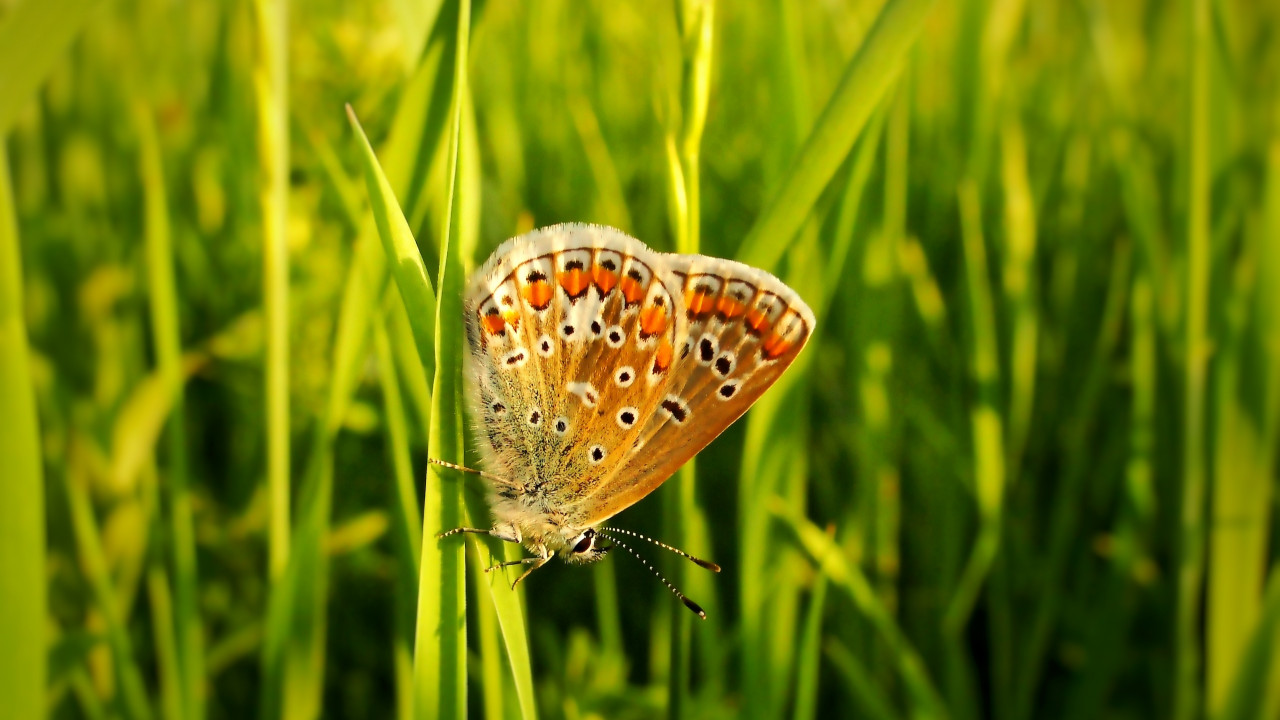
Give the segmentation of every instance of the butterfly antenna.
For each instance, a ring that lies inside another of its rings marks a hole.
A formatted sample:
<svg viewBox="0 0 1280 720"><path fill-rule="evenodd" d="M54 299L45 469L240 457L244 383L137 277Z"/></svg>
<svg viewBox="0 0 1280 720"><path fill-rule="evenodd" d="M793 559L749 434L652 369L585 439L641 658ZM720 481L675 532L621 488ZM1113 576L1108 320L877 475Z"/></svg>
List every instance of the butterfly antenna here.
<svg viewBox="0 0 1280 720"><path fill-rule="evenodd" d="M515 486L516 483L480 470L467 467L433 458L428 458L429 464L433 464L462 472L478 475L483 478L505 485L511 486Z"/></svg>
<svg viewBox="0 0 1280 720"><path fill-rule="evenodd" d="M601 535L623 548L630 554L638 560L647 568L687 607L698 615L703 621L707 618L706 614L698 604L691 600L665 578L658 570L626 544L615 537L606 534L602 531L596 531Z"/></svg>
<svg viewBox="0 0 1280 720"><path fill-rule="evenodd" d="M717 573L721 572L721 568L718 564L698 558L684 551L642 534L624 529L618 528L601 528L600 530L615 533L620 533L643 540L667 550L687 559L699 566Z"/></svg>

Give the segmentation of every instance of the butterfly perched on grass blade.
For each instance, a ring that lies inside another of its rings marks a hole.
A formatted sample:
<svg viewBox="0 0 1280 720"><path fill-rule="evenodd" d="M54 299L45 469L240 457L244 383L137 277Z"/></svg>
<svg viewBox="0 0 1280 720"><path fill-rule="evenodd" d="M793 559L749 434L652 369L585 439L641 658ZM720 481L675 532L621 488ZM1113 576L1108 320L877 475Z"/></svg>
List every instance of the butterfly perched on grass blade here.
<svg viewBox="0 0 1280 720"><path fill-rule="evenodd" d="M658 253L620 231L602 226L566 224L539 229L503 243L470 279L464 300L469 348L466 371L471 414L490 489L492 529L461 528L450 532L481 532L524 545L536 555L514 563L530 566L517 582L556 554L573 563L600 560L620 533L600 525L650 493L747 410L794 360L814 330L814 315L798 294L768 273L737 262L703 256ZM672 588L685 603L702 615L698 607Z"/></svg>

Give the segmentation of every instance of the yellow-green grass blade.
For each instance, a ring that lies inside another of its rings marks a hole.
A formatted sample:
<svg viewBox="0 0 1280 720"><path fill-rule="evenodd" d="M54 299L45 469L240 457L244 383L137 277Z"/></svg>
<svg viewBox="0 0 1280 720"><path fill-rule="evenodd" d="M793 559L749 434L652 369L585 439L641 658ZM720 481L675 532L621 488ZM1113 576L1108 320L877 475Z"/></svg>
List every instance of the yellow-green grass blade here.
<svg viewBox="0 0 1280 720"><path fill-rule="evenodd" d="M1268 688L1269 679L1274 675L1276 663L1280 660L1276 658L1276 639L1280 632L1280 572L1273 564L1262 605L1247 645L1244 649L1237 665L1237 671L1228 693L1223 699L1224 707L1211 716L1217 720L1248 720L1253 718L1274 717L1267 697L1275 692Z"/></svg>
<svg viewBox="0 0 1280 720"><path fill-rule="evenodd" d="M0 696L15 717L43 717L46 679L46 600L44 480L39 425L23 307L22 264L6 147L0 130L0 456L6 459L5 481L0 483L0 637L5 638L5 650L0 653Z"/></svg>
<svg viewBox="0 0 1280 720"><path fill-rule="evenodd" d="M1258 291L1256 299L1258 340L1257 344L1261 367L1270 368L1266 390L1266 415L1263 422L1263 436L1271 439L1268 447L1272 467L1280 450L1280 442L1275 441L1280 427L1280 376L1275 368L1280 368L1280 133L1272 139L1268 153L1266 206L1261 243ZM1280 717L1280 663L1273 662L1267 692L1265 711L1268 717ZM1280 643L1280 629L1272 637Z"/></svg>
<svg viewBox="0 0 1280 720"><path fill-rule="evenodd" d="M92 0L31 0L17 3L0 21L0 137L5 137L18 114L24 110L33 99L37 89L57 63L64 58L65 51L100 4Z"/></svg>
<svg viewBox="0 0 1280 720"><path fill-rule="evenodd" d="M676 5L676 19L680 37L681 64L680 123L669 130L668 154L672 216L677 252L688 254L700 252L701 243L701 178L700 155L710 93L715 0L680 0ZM696 556L709 557L710 545L705 518L696 498L696 463L691 459L666 485L665 502L668 541ZM670 655L667 680L668 718L690 717L690 686L692 675L693 614L675 609L666 615L672 620ZM679 588L716 612L712 577L702 569L672 554L664 563ZM718 633L715 626L697 628L697 635L714 643ZM701 675L706 675L709 666L703 664Z"/></svg>
<svg viewBox="0 0 1280 720"><path fill-rule="evenodd" d="M1180 528L1176 551L1176 572L1174 654L1174 703L1172 708L1174 720L1190 720L1203 714L1201 612L1205 559L1207 456L1206 422L1207 410L1206 370L1210 353L1208 331L1210 268L1210 88L1210 4L1208 0L1187 0L1186 17L1189 54L1187 162L1187 212L1185 314L1183 360L1184 384L1182 473L1178 515Z"/></svg>
<svg viewBox="0 0 1280 720"><path fill-rule="evenodd" d="M70 518L80 560L96 606L106 626L107 641L115 674L120 713L130 720L147 720L153 716L142 675L135 658L132 641L122 619L122 612L112 580L102 538L89 492L87 468L80 468L71 472L66 484L66 496L70 512Z"/></svg>
<svg viewBox="0 0 1280 720"><path fill-rule="evenodd" d="M288 238L290 139L288 109L288 0L254 0L256 50L253 76L257 106L257 133L260 174L259 200L263 219L263 276L265 355L264 397L267 434L267 484L270 510L268 528L268 558L269 576L272 581L279 579L287 563L290 526L289 518L291 497L290 448L289 275Z"/></svg>
<svg viewBox="0 0 1280 720"><path fill-rule="evenodd" d="M358 364L363 360L369 319L386 274L383 250L366 234L358 240L344 288L333 352L333 368L325 409L313 432L284 575L272 587L263 647L264 682L259 705L261 717L313 717L318 713L324 663L325 609L328 587L328 561L322 544L328 527L332 498L333 466L332 447L356 386Z"/></svg>
<svg viewBox="0 0 1280 720"><path fill-rule="evenodd" d="M1216 717L1275 717L1280 711L1280 690L1273 685L1280 676L1275 657L1259 657L1257 643L1277 639L1276 617L1267 618L1265 603L1278 601L1262 592L1273 524L1274 466L1280 445L1275 436L1280 419L1280 299L1280 206L1280 143L1273 141L1268 153L1265 211L1250 236L1254 252L1241 256L1227 302L1227 336L1214 367L1214 395L1215 405L1212 499L1206 611L1207 712ZM1257 272L1256 280L1246 282L1245 272ZM1277 585L1275 569L1271 569L1271 586Z"/></svg>
<svg viewBox="0 0 1280 720"><path fill-rule="evenodd" d="M1241 665L1261 611L1268 553L1273 487L1274 441L1264 435L1266 394L1257 390L1268 387L1267 376L1250 371L1258 365L1243 362L1248 349L1245 322L1248 316L1248 301L1241 290L1249 285L1237 278L1226 302L1228 316L1213 370L1213 400L1215 407L1212 440L1212 467L1214 482L1210 485L1211 517L1207 534L1208 550L1205 634L1206 711L1214 716L1225 707L1234 680L1247 670Z"/></svg>
<svg viewBox="0 0 1280 720"><path fill-rule="evenodd" d="M280 582L273 584L263 645L264 682L258 705L263 718L314 716L318 711L323 678L328 584L328 560L323 547L332 502L333 444L344 420L365 354L369 325L387 277L386 255L378 240L374 218L362 220L340 301L328 394L322 416L316 421L300 492L287 569ZM408 85L396 111L386 149L389 160L384 172L396 192L406 192L426 159L422 148L433 146L432 126L427 121L436 75L436 66L425 63ZM415 389L420 383L411 380L406 385Z"/></svg>
<svg viewBox="0 0 1280 720"><path fill-rule="evenodd" d="M180 718L185 716L182 704L181 681L175 633L171 594L167 574L160 563L153 563L147 574L148 601L151 609L152 628L160 686L160 703L165 717Z"/></svg>
<svg viewBox="0 0 1280 720"><path fill-rule="evenodd" d="M1008 434L1006 467L1011 487L1016 483L1032 424L1039 330L1035 290L1036 212L1027 163L1026 137L1020 122L1012 118L1004 124L1000 137L1002 162L1001 168L1004 196L1004 218L1003 289L1012 317L1009 345L1008 384L1010 395L1008 402Z"/></svg>
<svg viewBox="0 0 1280 720"><path fill-rule="evenodd" d="M178 321L180 303L174 273L175 262L161 149L151 109L140 105L136 110L140 147L140 171L143 179L147 268L152 330L159 375L171 399L167 430L168 446L167 488L173 570L175 639L181 680L180 686L185 717L196 719L204 717L205 681L203 627L198 608L197 587L199 582L189 482L181 342Z"/></svg>
<svg viewBox="0 0 1280 720"><path fill-rule="evenodd" d="M934 0L889 0L857 52L846 67L840 81L778 191L773 195L740 248L738 259L753 266L771 268L777 263L806 219L810 216L814 203L850 150L877 105L903 67L908 51L920 32Z"/></svg>
<svg viewBox="0 0 1280 720"><path fill-rule="evenodd" d="M419 578L418 615L414 658L416 718L448 718L467 714L466 602L464 548L460 538L443 541L436 539L440 533L464 523L463 484L445 476L442 467L432 466L428 468L424 507L424 544ZM434 457L451 461L463 460L464 451L461 392L461 366L463 355L461 236L460 148L463 142L463 114L466 106L471 8L469 0L459 1L455 39L450 129L445 159L446 182L443 195L444 218L440 233L438 283L434 335L429 346L419 345L419 355L433 354L435 359L428 450ZM395 274L403 296L408 294L407 273ZM416 314L411 302L406 299L406 308L412 325ZM370 156L366 167L377 167ZM403 238L396 242L405 253ZM391 255L390 242L383 240Z"/></svg>

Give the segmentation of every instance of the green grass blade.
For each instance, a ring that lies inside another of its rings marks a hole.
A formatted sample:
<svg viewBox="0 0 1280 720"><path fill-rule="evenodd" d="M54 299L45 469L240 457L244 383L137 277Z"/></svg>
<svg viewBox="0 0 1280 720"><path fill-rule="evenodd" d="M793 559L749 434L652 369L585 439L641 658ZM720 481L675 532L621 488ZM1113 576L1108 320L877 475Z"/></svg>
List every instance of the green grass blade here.
<svg viewBox="0 0 1280 720"><path fill-rule="evenodd" d="M406 411L385 322L374 327L374 343L385 407L384 413L388 448L394 472L396 505L391 514L394 521L397 565L395 599L395 633L392 650L396 672L395 681L397 697L396 707L398 720L411 720L413 715L412 647L416 600L416 579L419 570L422 539L421 522L413 472Z"/></svg>
<svg viewBox="0 0 1280 720"><path fill-rule="evenodd" d="M967 564L943 620L944 631L957 636L967 622L985 578L995 560L999 548L1005 479L1003 421L998 400L1000 373L994 309L981 222L981 203L976 186L967 182L960 188L960 196L967 290L969 298L972 342L970 365L978 396L970 412L974 470L974 490L979 512L979 531Z"/></svg>
<svg viewBox="0 0 1280 720"><path fill-rule="evenodd" d="M434 355L429 349L434 346L437 309L436 297L412 233L396 200L396 195L352 109L348 106L347 110L349 119L360 139L367 187L373 207L373 216L393 275L409 318L414 340L420 356Z"/></svg>
<svg viewBox="0 0 1280 720"><path fill-rule="evenodd" d="M836 640L832 639L826 643L825 652L836 670L844 677L849 691L854 697L860 712L860 717L873 718L877 720L892 720L898 717L890 701L873 679L871 674L853 652Z"/></svg>
<svg viewBox="0 0 1280 720"><path fill-rule="evenodd" d="M795 675L795 699L792 717L798 720L817 718L817 696L819 684L819 670L822 650L821 646L823 617L826 605L827 579L824 575L819 574L814 582L801 636L798 641L796 670Z"/></svg>
<svg viewBox="0 0 1280 720"><path fill-rule="evenodd" d="M919 34L934 0L889 0L859 50L847 65L838 85L778 191L770 200L740 248L738 259L748 264L768 269L775 266L812 210L814 203L850 150L877 105L901 70L910 48Z"/></svg>
<svg viewBox="0 0 1280 720"><path fill-rule="evenodd" d="M0 22L0 137L6 136L15 118L32 100L36 90L59 60L63 59L65 51L100 4L92 0L44 0L33 2L19 2Z"/></svg>
<svg viewBox="0 0 1280 720"><path fill-rule="evenodd" d="M909 699L919 716L938 718L946 716L945 709L921 659L890 613L879 600L871 584L858 566L848 561L843 551L829 535L807 520L793 514L776 502L771 509L793 529L801 547L820 567L824 575L847 593L860 613L864 615L892 652L888 655L896 665L905 687Z"/></svg>
<svg viewBox="0 0 1280 720"><path fill-rule="evenodd" d="M44 479L35 390L32 382L26 325L23 310L23 285L19 239L5 143L0 139L0 456L6 459L5 481L0 483L0 635L5 638L5 650L0 653L0 697L15 717L43 717L46 681L46 601Z"/></svg>
<svg viewBox="0 0 1280 720"><path fill-rule="evenodd" d="M174 273L174 259L161 150L150 108L138 107L137 116L141 152L140 166L144 189L145 211L145 239L152 328L159 374L171 398L171 410L168 421L168 461L169 517L173 558L175 640L181 674L181 689L185 715L194 720L204 717L205 684L203 627L198 608L197 589L199 581L189 485L181 340L178 326L179 300Z"/></svg>
<svg viewBox="0 0 1280 720"><path fill-rule="evenodd" d="M466 701L466 636L465 593L461 543L438 542L435 535L462 524L461 484L454 478L443 478L431 468L425 489L414 659L414 717L425 718L465 715ZM434 357L436 370L433 388L429 450L434 454L443 452L439 442L460 446L459 439L440 438L438 417L443 413L454 414L453 423L457 424L455 395L450 393L450 407L441 408L440 393L457 389L442 387L441 374L449 372L436 349L439 308L416 243L393 192L352 110L348 108L349 118L360 139L367 186L383 246L407 314L419 357Z"/></svg>
<svg viewBox="0 0 1280 720"><path fill-rule="evenodd" d="M1200 599L1203 588L1205 554L1206 416L1206 371L1210 351L1207 330L1209 306L1210 262L1210 130L1209 126L1210 4L1208 0L1188 0L1186 14L1190 66L1187 78L1189 91L1188 180L1187 271L1184 361L1184 391L1182 483L1179 507L1180 535L1177 548L1176 621L1174 640L1175 676L1172 683L1175 690L1173 711L1175 720L1190 720L1201 715L1204 707L1200 677L1202 666Z"/></svg>
<svg viewBox="0 0 1280 720"><path fill-rule="evenodd" d="M444 718L465 716L467 707L466 628L466 605L464 548L460 538L441 543L434 536L464 522L463 484L452 478L445 479L442 467L429 467L424 514L424 545L419 580L419 601L414 663L415 685L415 715L420 718ZM434 457L450 460L464 459L461 380L464 334L462 326L462 290L464 286L461 233L460 150L463 143L463 113L466 106L471 10L470 0L460 0L454 46L454 71L450 137L445 159L447 177L438 276L439 293L435 309L433 402L428 448ZM406 303L411 322L415 314Z"/></svg>

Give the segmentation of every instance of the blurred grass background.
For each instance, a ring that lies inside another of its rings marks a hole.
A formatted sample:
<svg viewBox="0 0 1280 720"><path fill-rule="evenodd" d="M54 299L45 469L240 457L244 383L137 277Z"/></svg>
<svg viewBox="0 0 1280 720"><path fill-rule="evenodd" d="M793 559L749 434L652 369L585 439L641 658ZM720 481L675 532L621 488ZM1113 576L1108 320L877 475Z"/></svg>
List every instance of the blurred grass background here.
<svg viewBox="0 0 1280 720"><path fill-rule="evenodd" d="M463 717L1280 718L1280 540L1274 523L1280 408L1280 5L1239 0L889 0L728 2L140 0L0 0L0 699L0 718ZM563 220L610 223L659 248L734 257L767 268L800 290L819 316L819 334L781 383L689 467L616 521L720 562L720 576L650 553L711 618L699 623L625 555L586 569L550 564L514 593L483 567L519 552L489 539L436 543L437 530L486 520L480 485L424 465L430 456L472 461L459 416L462 278L507 236Z"/></svg>

